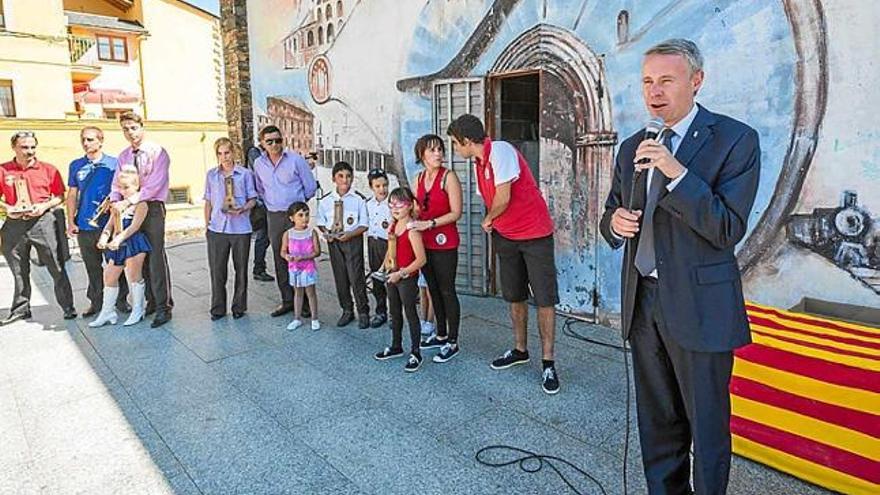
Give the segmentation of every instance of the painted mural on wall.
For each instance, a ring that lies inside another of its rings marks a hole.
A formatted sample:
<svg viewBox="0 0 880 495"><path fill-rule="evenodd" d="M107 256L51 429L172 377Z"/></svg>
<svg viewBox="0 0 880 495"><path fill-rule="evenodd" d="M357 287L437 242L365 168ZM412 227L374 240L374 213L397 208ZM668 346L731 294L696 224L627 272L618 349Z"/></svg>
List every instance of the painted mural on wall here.
<svg viewBox="0 0 880 495"><path fill-rule="evenodd" d="M311 119L311 143L306 134L296 139L302 148L318 148L328 157L359 157L361 171L381 162L405 179L419 171L410 150L421 133L443 132L450 119L465 111L480 115L494 136L513 142L531 162L557 225L557 256L562 310L603 317L619 311L619 253L609 250L598 233L598 220L609 186L616 144L642 127L647 117L640 95L640 63L643 50L670 36L694 39L705 52L707 80L697 100L709 108L742 120L759 130L762 149L762 180L747 235L737 250L749 297L763 303L791 306L804 296L865 305L878 305L878 223L870 212L880 212L880 172L831 193L825 185L827 174L847 174L816 159L824 134L831 134L823 122L833 102L829 97L829 47L826 6L843 0L676 0L664 1L620 0L341 0L266 0L248 3L255 122L276 121L268 101L288 101ZM801 262L822 267L830 282L817 294L790 280ZM474 231L466 270L460 265L459 276L486 277L492 272L475 268L486 247ZM472 183L467 166L449 155L449 163L464 178L466 192ZM482 214L476 197L461 224L468 227ZM836 15L851 15L839 6Z"/></svg>

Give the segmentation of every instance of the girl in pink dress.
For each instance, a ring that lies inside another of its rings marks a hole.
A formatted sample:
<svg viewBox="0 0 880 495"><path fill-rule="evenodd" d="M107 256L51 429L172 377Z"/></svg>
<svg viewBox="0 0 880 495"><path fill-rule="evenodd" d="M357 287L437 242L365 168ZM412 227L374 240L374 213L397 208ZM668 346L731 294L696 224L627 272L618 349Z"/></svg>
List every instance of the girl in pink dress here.
<svg viewBox="0 0 880 495"><path fill-rule="evenodd" d="M288 215L293 226L283 234L281 245L281 257L288 262L289 277L290 283L294 290L294 320L287 326L287 330L295 330L304 324L300 319L304 295L308 298L312 318L311 325L311 330L320 330L316 292L317 272L316 259L321 253L319 238L317 231L309 226L309 220L310 214L308 205L303 202L294 202L288 209Z"/></svg>

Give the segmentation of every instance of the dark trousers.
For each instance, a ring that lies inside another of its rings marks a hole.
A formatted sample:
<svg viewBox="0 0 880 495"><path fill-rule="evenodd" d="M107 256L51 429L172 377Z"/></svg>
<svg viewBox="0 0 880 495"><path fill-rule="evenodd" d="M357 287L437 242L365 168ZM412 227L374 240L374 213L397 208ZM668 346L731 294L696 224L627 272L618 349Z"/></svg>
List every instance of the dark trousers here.
<svg viewBox="0 0 880 495"><path fill-rule="evenodd" d="M243 313L247 311L248 260L249 256L251 234L236 234L218 233L207 230L207 249L212 293L210 314L220 316L226 314L227 306L227 296L228 262L231 254L235 274L232 307L232 313Z"/></svg>
<svg viewBox="0 0 880 495"><path fill-rule="evenodd" d="M96 247L101 234L101 230L80 230L77 236L80 252L87 274L88 280L87 297L92 308L100 311L103 303L103 267L104 263L102 251ZM124 271L120 277L118 283L119 290L116 302L117 308L125 306L129 291Z"/></svg>
<svg viewBox="0 0 880 495"><path fill-rule="evenodd" d="M640 279L630 337L632 349L640 442L647 485L650 494L690 494L690 446L694 446L694 491L701 495L724 494L728 483L731 455L729 384L733 360L733 352L698 352L685 349L670 337L663 318L656 281Z"/></svg>
<svg viewBox="0 0 880 495"><path fill-rule="evenodd" d="M404 313L409 327L411 350L415 355L420 355L420 321L417 309L417 303L419 295L418 277L414 275L395 284L388 284L388 294L392 335L391 349L402 349L402 329L404 322Z"/></svg>
<svg viewBox="0 0 880 495"><path fill-rule="evenodd" d="M363 237L362 235L345 242L335 242L329 243L329 254L339 303L345 313L353 313L352 291L354 294L354 301L357 305L358 315L369 315L369 307L366 292L366 284L364 266Z"/></svg>
<svg viewBox="0 0 880 495"><path fill-rule="evenodd" d="M9 314L22 314L30 311L30 299L32 291L30 279L30 255L31 247L35 248L39 260L48 270L53 280L56 300L63 310L73 310L73 296L70 281L63 263L59 261L57 227L53 214L47 213L36 219L22 220L8 219L0 230L0 243L2 243L2 252L14 277L14 295Z"/></svg>
<svg viewBox="0 0 880 495"><path fill-rule="evenodd" d="M434 311L436 322L436 335L442 339L448 336L449 342L456 343L459 335L460 319L460 305L457 294L455 282L457 272L458 254L457 248L449 250L426 250L426 264L421 270L425 277Z"/></svg>
<svg viewBox="0 0 880 495"><path fill-rule="evenodd" d="M171 310L173 306L170 271L165 250L165 220L166 212L164 203L160 201L147 201L148 212L140 229L146 236L151 246L151 251L146 255L145 264L148 269L142 270L146 287L147 306L153 308L158 312L166 312Z"/></svg>
<svg viewBox="0 0 880 495"><path fill-rule="evenodd" d="M375 272L381 269L387 252L387 240L373 237L368 237L367 241L369 266L370 272ZM372 289L372 293L376 301L376 308L375 313L381 315L387 315L387 292L384 284L374 280L371 285Z"/></svg>
<svg viewBox="0 0 880 495"><path fill-rule="evenodd" d="M254 249L253 274L257 274L266 273L267 269L266 258L266 251L270 244L267 227L253 231Z"/></svg>
<svg viewBox="0 0 880 495"><path fill-rule="evenodd" d="M268 236L271 246L274 263L275 275L276 282L281 296L282 305L293 307L294 299L293 289L289 284L288 262L282 258L280 253L281 247L281 243L284 232L292 227L291 223L286 212L267 212L267 224Z"/></svg>

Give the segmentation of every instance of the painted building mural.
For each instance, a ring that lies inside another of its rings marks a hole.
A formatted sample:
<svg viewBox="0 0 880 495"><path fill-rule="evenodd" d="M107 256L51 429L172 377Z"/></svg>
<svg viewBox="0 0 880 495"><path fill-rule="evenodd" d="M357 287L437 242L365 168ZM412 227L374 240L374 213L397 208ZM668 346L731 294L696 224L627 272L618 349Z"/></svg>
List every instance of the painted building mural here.
<svg viewBox="0 0 880 495"><path fill-rule="evenodd" d="M790 308L804 297L880 308L880 123L869 95L880 79L873 56L880 48L873 26L880 22L880 7L853 0L263 0L247 2L255 124L273 121L268 108L273 101L296 102L299 113L314 119L311 141L297 137L301 149L317 149L329 156L367 156L358 169L384 165L405 180L419 171L411 151L417 137L431 131L443 135L450 120L465 111L482 117L493 136L513 142L529 160L557 224L557 259L562 310L606 320L619 311L619 265L622 253L609 250L598 233L598 222L608 190L616 145L643 126L648 116L641 99L640 64L643 51L669 37L690 37L702 47L706 61L706 81L697 100L710 109L743 120L759 131L762 149L761 183L748 234L737 250L749 298L761 303ZM459 283L471 293L491 292L493 271L486 238L479 231L482 208L469 165L452 156L447 161L462 177L466 195Z"/></svg>

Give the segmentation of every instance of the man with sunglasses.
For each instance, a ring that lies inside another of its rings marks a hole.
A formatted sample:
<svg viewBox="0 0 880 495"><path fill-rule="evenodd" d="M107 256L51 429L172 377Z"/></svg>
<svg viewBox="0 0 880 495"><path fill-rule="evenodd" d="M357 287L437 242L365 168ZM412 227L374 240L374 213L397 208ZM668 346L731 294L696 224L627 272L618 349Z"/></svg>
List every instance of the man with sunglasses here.
<svg viewBox="0 0 880 495"><path fill-rule="evenodd" d="M11 136L11 145L15 153L15 159L0 165L0 209L8 215L0 231L0 243L5 258L14 277L14 295L9 315L0 321L0 325L6 325L21 319L29 319L31 315L30 253L32 247L36 249L39 262L46 267L53 279L56 300L63 309L64 319L74 319L77 315L73 305L73 296L70 281L59 252L59 237L64 235L50 212L63 203L65 190L63 181L56 167L36 159L37 139L32 131L21 131ZM22 186L26 188L29 198L19 197ZM29 199L29 206L24 207Z"/></svg>
<svg viewBox="0 0 880 495"><path fill-rule="evenodd" d="M257 193L267 208L267 228L274 261L276 280L281 297L281 304L271 312L271 316L278 317L293 311L294 305L293 290L289 283L288 262L281 257L281 244L283 233L292 227L287 212L289 205L295 202L306 202L315 195L317 185L310 166L300 154L284 148L284 140L280 129L274 125L267 125L260 130L258 135L264 152L254 163ZM311 315L307 302L304 300L302 316L307 318Z"/></svg>

